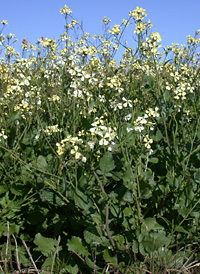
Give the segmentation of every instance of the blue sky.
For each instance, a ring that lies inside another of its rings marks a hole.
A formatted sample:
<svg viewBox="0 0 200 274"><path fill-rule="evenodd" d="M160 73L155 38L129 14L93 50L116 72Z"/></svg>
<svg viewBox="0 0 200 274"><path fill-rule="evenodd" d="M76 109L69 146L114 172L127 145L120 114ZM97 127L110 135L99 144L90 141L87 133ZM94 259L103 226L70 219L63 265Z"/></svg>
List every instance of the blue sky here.
<svg viewBox="0 0 200 274"><path fill-rule="evenodd" d="M9 25L4 29L3 34L14 33L19 40L15 47L18 51L22 40L26 37L33 45L41 36L56 39L58 39L63 32L65 20L59 11L66 4L72 8L74 18L83 23L84 31L93 34L102 34L102 25L101 21L105 15L112 20L111 25L117 24L121 24L122 20L128 18L129 11L134 9L138 6L146 9L149 18L155 26L151 31L159 32L162 38L162 42L163 46L170 45L174 42L181 44L186 43L186 36L190 34L193 36L196 30L200 28L199 9L200 11L200 0L150 0L66 0L12 0L1 1L0 10L0 21L7 20ZM132 37L134 29L132 25L128 27L125 37L129 46L134 46Z"/></svg>

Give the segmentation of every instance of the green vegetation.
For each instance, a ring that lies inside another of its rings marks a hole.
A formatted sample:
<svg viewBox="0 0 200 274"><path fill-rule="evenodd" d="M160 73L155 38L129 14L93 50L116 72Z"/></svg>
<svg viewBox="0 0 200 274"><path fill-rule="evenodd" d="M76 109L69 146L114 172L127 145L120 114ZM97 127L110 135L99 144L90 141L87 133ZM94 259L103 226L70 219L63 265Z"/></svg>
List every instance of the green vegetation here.
<svg viewBox="0 0 200 274"><path fill-rule="evenodd" d="M110 19L105 17L102 21L105 29L104 34L93 37L83 31L78 22L72 17L70 8L66 6L60 10L66 21L65 30L59 41L42 37L35 46L29 44L25 38L22 43L22 55L16 52L12 44L15 35L0 36L2 55L0 62L0 205L1 212L0 217L0 269L1 273L149 273L199 273L200 269L200 128L200 98L199 55L198 51L200 30L193 36L188 36L187 44L180 47L175 43L168 47L162 47L160 35L151 31L153 23L145 21L146 14L144 9L137 7L121 25L110 26ZM134 51L123 42L123 35L129 24L135 24L135 35L137 39L137 46ZM124 53L119 65L114 58L119 47L124 47ZM2 23L4 29L7 23L5 19Z"/></svg>

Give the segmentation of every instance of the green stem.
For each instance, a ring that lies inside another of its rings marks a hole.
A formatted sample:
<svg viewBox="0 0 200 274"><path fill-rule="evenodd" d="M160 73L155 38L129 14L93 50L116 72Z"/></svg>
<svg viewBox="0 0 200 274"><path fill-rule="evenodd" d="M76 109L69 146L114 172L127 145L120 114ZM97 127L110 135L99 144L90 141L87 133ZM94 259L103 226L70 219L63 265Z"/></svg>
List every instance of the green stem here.
<svg viewBox="0 0 200 274"><path fill-rule="evenodd" d="M111 242L113 247L115 247L115 244L110 232L109 225L109 206L107 202L106 207L106 230L109 238Z"/></svg>
<svg viewBox="0 0 200 274"><path fill-rule="evenodd" d="M104 187L102 183L94 169L93 167L92 170L98 182L103 193L106 194L105 189L104 191Z"/></svg>
<svg viewBox="0 0 200 274"><path fill-rule="evenodd" d="M187 219L190 214L194 209L200 202L200 201L199 199L187 214L184 219L180 222L178 226L180 227L185 220ZM174 231L173 230L173 232L174 232Z"/></svg>
<svg viewBox="0 0 200 274"><path fill-rule="evenodd" d="M30 168L26 162L19 158L19 156L14 153L10 150L0 145L0 149L1 148L10 153L14 159L17 159L20 163L24 165L24 166L29 172L33 173L33 169L34 170L41 172L43 174L48 175L50 176L61 180L63 178L61 177L56 175L42 170L38 168L37 168L34 166L33 165L31 166L32 170Z"/></svg>
<svg viewBox="0 0 200 274"><path fill-rule="evenodd" d="M106 207L106 231L107 233L111 243L114 248L115 246L115 244L110 232L109 225L109 207L108 202L107 200ZM104 194L105 195L108 197L107 193L106 193L103 185L97 174L94 169L93 167L92 170L97 180L98 181L102 191Z"/></svg>
<svg viewBox="0 0 200 274"><path fill-rule="evenodd" d="M182 160L185 161L191 157L192 155L200 150L200 145L190 153L188 153L190 154L186 156L186 157Z"/></svg>
<svg viewBox="0 0 200 274"><path fill-rule="evenodd" d="M54 185L49 182L45 180L44 179L44 183L50 187L56 194L62 198L62 200L64 200L67 204L71 202L70 201L58 191Z"/></svg>

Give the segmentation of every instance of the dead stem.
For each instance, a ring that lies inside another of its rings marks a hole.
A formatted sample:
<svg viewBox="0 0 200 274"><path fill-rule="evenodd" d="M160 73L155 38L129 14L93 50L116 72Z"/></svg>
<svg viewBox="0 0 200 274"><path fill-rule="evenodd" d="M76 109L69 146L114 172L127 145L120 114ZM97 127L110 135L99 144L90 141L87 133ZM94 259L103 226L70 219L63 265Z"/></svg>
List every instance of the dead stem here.
<svg viewBox="0 0 200 274"><path fill-rule="evenodd" d="M32 263L37 274L40 274L34 261L28 248L24 240L22 240L22 242L27 252Z"/></svg>
<svg viewBox="0 0 200 274"><path fill-rule="evenodd" d="M12 236L15 242L16 259L17 267L19 271L20 272L21 272L19 259L18 252L18 248L16 239L14 235L12 233Z"/></svg>

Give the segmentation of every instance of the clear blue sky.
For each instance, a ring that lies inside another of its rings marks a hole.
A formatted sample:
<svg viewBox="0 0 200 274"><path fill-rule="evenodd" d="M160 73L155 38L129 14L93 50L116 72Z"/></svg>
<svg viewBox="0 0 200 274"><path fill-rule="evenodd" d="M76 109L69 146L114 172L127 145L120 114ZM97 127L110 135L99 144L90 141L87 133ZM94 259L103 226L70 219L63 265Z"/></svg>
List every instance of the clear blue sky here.
<svg viewBox="0 0 200 274"><path fill-rule="evenodd" d="M93 34L102 34L102 25L101 21L105 15L112 20L111 25L117 24L121 24L122 20L128 18L129 11L134 9L138 6L146 9L149 18L155 26L151 31L159 32L162 38L162 42L163 46L170 45L174 42L181 44L186 43L186 36L190 34L193 36L196 30L200 28L200 0L150 0L6 0L2 0L0 7L0 21L7 20L9 25L4 30L4 34L14 33L19 40L18 45L16 42L16 49L18 50L22 40L26 37L33 45L41 36L51 38L58 39L63 32L64 28L64 19L59 10L66 4L72 8L73 15L79 22L83 21L84 31ZM132 45L133 24L128 28L125 38L129 41L128 46Z"/></svg>

